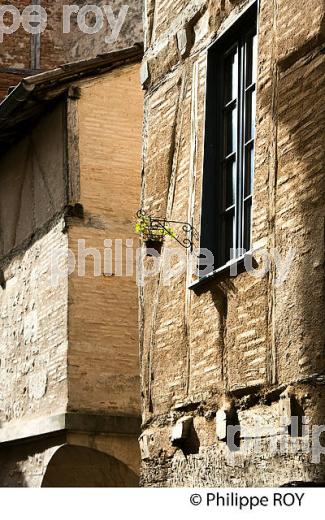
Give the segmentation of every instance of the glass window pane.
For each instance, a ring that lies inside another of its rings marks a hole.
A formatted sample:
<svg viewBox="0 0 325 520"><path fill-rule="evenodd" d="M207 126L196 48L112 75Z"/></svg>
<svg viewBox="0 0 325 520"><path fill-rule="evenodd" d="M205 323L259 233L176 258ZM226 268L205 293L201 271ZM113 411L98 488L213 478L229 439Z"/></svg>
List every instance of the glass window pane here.
<svg viewBox="0 0 325 520"><path fill-rule="evenodd" d="M236 200L236 164L235 160L229 159L226 163L224 167L225 181L225 199L226 209L234 205Z"/></svg>
<svg viewBox="0 0 325 520"><path fill-rule="evenodd" d="M248 38L246 45L246 87L252 84L252 83L256 83L257 63L257 36L255 35Z"/></svg>
<svg viewBox="0 0 325 520"><path fill-rule="evenodd" d="M253 142L245 148L245 178L244 197L246 197L252 194L253 190L254 168L254 144Z"/></svg>
<svg viewBox="0 0 325 520"><path fill-rule="evenodd" d="M252 82L255 83L256 83L257 77L257 35L254 35L253 40L253 51L252 70Z"/></svg>
<svg viewBox="0 0 325 520"><path fill-rule="evenodd" d="M256 119L256 91L255 88L251 95L252 103L252 124L251 128L252 132L252 138L255 138Z"/></svg>
<svg viewBox="0 0 325 520"><path fill-rule="evenodd" d="M246 252L250 250L251 246L251 223L252 205L251 198L244 203L244 220L243 224L244 228L244 248Z"/></svg>
<svg viewBox="0 0 325 520"><path fill-rule="evenodd" d="M251 246L252 199L254 172L255 123L257 48L256 24L247 17L247 23L238 25L238 30L231 32L226 40L218 42L209 55L209 62L214 69L208 84L207 114L209 118L207 122L208 139L206 143L208 158L206 162L210 177L208 182L204 183L205 198L211 205L206 212L211 225L211 241L217 257L216 266L220 267L236 256L238 250L244 247L249 250ZM213 113L208 113L210 105ZM209 97L215 96L210 102ZM213 206L216 201L215 212ZM206 227L204 221L202 229Z"/></svg>
<svg viewBox="0 0 325 520"><path fill-rule="evenodd" d="M232 259L236 255L231 251L236 249L235 241L236 233L236 223L235 214L234 210L231 210L225 214L225 252L224 250L225 256L225 263Z"/></svg>
<svg viewBox="0 0 325 520"><path fill-rule="evenodd" d="M256 114L256 94L255 89L246 93L246 123L245 142L246 142L255 137Z"/></svg>
<svg viewBox="0 0 325 520"><path fill-rule="evenodd" d="M237 109L235 108L233 109L227 109L225 112L225 157L232 153L236 151L237 137Z"/></svg>
<svg viewBox="0 0 325 520"><path fill-rule="evenodd" d="M224 77L224 93L225 91L224 100L225 104L226 104L233 100L237 98L238 88L238 55L237 51L236 51L228 55L225 59L224 70L225 79Z"/></svg>

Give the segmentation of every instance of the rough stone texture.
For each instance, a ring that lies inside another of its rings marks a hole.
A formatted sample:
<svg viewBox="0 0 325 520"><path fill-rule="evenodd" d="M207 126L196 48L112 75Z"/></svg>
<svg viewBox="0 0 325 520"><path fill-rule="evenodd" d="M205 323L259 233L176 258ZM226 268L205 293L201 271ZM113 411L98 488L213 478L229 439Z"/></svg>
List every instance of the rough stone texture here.
<svg viewBox="0 0 325 520"><path fill-rule="evenodd" d="M175 277L167 288L163 283L167 249L163 247L159 273L147 279L145 286L140 292L141 319L141 365L143 404L143 432L148 438L149 457L143 463L142 484L152 486L180 485L233 486L277 485L297 481L324 481L323 466L313 464L301 453L284 457L270 456L265 448L259 456L245 457L241 450L232 469L224 466L225 456L223 442L218 441L211 417L226 406L238 415L243 406L253 415L260 415L262 402L278 402L282 391L289 387L302 410L314 424L324 424L324 262L324 198L325 194L323 137L324 129L324 58L322 49L324 8L322 0L314 0L312 9L303 1L265 1L260 2L257 108L257 130L253 221L253 245L255 259L261 267L261 253L276 248L285 259L291 247L295 253L286 281L277 287L274 282L279 274L272 265L270 273L262 278L255 278L244 272L233 278L224 275L195 290L187 289L192 280L188 273ZM148 0L146 4L145 34L146 52L144 60L148 71L145 88L143 208L150 214L184 222L193 220L196 230L200 229L207 46L232 23L249 2L215 0L159 2ZM186 458L171 444L170 437L173 425L191 410L196 421L193 445L186 447ZM153 261L147 256L144 267L149 268ZM173 243L169 238L165 244L172 248Z"/></svg>
<svg viewBox="0 0 325 520"><path fill-rule="evenodd" d="M67 276L63 277L53 286L51 277L51 257L54 250L67 248L68 243L66 235L62 233L63 220L60 220L52 229L29 248L15 257L5 269L6 289L0 288L0 356L1 360L0 373L0 421L2 425L15 421L42 415L58 413L66 408L68 396L67 377L67 354L68 346L67 337L68 283Z"/></svg>
<svg viewBox="0 0 325 520"><path fill-rule="evenodd" d="M70 35L64 35L62 32L62 23L53 30L51 34L51 40L58 49L58 53L61 54L65 62L72 61L77 59L94 57L98 54L106 53L116 49L126 48L143 41L142 20L142 0L128 0L127 2L120 0L115 0L109 3L104 0L97 0L91 3L101 8L103 5L112 7L116 18L122 6L128 6L128 10L116 42L106 43L105 38L110 37L112 33L105 18L103 29L96 34L90 35L82 33L76 23L76 18L72 16L72 29ZM83 0L77 3L81 6L90 4L87 1ZM61 0L63 5L73 4L76 2ZM55 10L59 8L55 7Z"/></svg>

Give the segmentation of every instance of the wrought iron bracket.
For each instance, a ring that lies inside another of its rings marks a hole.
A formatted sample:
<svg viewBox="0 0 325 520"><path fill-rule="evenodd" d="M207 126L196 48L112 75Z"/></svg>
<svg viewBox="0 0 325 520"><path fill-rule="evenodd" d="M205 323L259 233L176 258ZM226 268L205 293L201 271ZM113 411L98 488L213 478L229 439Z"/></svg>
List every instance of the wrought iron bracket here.
<svg viewBox="0 0 325 520"><path fill-rule="evenodd" d="M138 220L143 222L144 227L140 232L144 241L161 242L166 237L171 237L179 244L186 249L189 249L192 253L194 246L194 239L199 239L198 234L192 224L185 222L171 220L167 220L166 218L157 217L149 215L141 209L137 213ZM177 227L181 226L181 231L177 232ZM176 229L174 229L175 225Z"/></svg>

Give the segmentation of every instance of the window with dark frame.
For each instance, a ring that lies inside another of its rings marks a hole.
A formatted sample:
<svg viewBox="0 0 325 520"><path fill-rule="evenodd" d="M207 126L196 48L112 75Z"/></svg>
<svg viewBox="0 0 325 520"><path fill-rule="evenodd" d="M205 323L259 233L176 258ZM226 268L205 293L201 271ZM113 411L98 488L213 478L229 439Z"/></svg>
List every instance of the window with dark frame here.
<svg viewBox="0 0 325 520"><path fill-rule="evenodd" d="M255 4L227 33L210 48L208 56L208 67L206 113L205 150L202 205L201 234L201 248L209 249L214 254L214 265L211 269L216 270L243 256L251 247L252 200L253 192L255 133L257 52L257 10Z"/></svg>

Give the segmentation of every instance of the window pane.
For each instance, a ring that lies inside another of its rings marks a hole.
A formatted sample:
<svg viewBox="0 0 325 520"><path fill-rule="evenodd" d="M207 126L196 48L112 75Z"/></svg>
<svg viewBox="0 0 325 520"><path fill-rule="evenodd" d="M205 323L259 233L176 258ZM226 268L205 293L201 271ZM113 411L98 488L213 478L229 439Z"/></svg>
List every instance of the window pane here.
<svg viewBox="0 0 325 520"><path fill-rule="evenodd" d="M225 104L226 104L233 100L237 98L238 88L238 56L237 52L230 53L225 59L224 68L224 79L225 77L224 92L225 92L224 99Z"/></svg>
<svg viewBox="0 0 325 520"><path fill-rule="evenodd" d="M225 216L225 263L226 263L235 256L233 255L231 250L235 250L236 246L235 247L236 227L235 212L234 209L226 213Z"/></svg>
<svg viewBox="0 0 325 520"><path fill-rule="evenodd" d="M250 250L251 246L251 219L252 207L252 203L251 198L244 203L244 224L243 222L244 230L244 243L243 245L246 252Z"/></svg>
<svg viewBox="0 0 325 520"><path fill-rule="evenodd" d="M253 40L253 53L252 72L252 82L255 83L256 83L257 77L257 35L254 35Z"/></svg>
<svg viewBox="0 0 325 520"><path fill-rule="evenodd" d="M233 109L229 109L225 110L225 157L232 153L236 151L237 133L237 109L235 108Z"/></svg>
<svg viewBox="0 0 325 520"><path fill-rule="evenodd" d="M215 253L216 268L224 265L237 255L243 248L250 249L251 245L252 198L254 171L256 81L257 53L256 20L256 3L237 26L232 29L227 37L216 42L209 52L208 66L212 72L208 73L207 88L207 96L205 154L203 201L201 232L204 239L202 243Z"/></svg>
<svg viewBox="0 0 325 520"><path fill-rule="evenodd" d="M252 143L247 146L246 145L245 154L245 178L244 197L246 197L252 194L253 189L254 167L254 144L252 141Z"/></svg>
<svg viewBox="0 0 325 520"><path fill-rule="evenodd" d="M253 83L256 83L257 61L257 36L256 35L249 37L249 38L246 44L246 88Z"/></svg>
<svg viewBox="0 0 325 520"><path fill-rule="evenodd" d="M255 137L256 112L256 94L255 89L246 93L246 129L245 142L246 142Z"/></svg>
<svg viewBox="0 0 325 520"><path fill-rule="evenodd" d="M236 163L234 159L229 159L226 163L224 167L225 173L224 171L225 177L225 197L226 209L234 205L236 200Z"/></svg>

